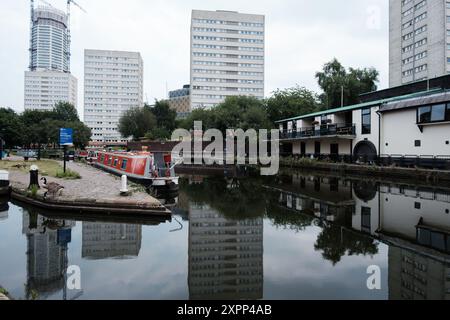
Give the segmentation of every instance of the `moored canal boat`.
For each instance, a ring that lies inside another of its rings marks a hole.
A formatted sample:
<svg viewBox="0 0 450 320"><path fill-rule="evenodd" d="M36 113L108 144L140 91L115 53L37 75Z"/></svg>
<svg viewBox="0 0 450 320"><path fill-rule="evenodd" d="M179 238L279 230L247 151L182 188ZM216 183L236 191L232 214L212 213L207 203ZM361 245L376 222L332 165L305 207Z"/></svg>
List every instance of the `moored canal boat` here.
<svg viewBox="0 0 450 320"><path fill-rule="evenodd" d="M171 154L162 153L140 152L107 152L99 151L97 155L95 166L106 171L119 175L126 175L130 180L135 181L153 189L159 195L163 195L177 193L179 189L179 177L175 175L175 164L172 160Z"/></svg>

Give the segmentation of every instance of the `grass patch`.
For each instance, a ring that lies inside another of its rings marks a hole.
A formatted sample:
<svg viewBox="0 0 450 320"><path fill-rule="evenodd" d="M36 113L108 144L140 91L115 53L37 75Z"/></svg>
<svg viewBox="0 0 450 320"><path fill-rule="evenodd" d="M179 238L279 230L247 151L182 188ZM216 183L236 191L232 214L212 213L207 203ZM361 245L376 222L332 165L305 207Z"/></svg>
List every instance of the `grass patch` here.
<svg viewBox="0 0 450 320"><path fill-rule="evenodd" d="M35 199L39 190L38 186L34 185L30 187L32 188L28 190L28 196L34 199Z"/></svg>
<svg viewBox="0 0 450 320"><path fill-rule="evenodd" d="M64 175L62 166L56 161L52 160L41 160L39 161L27 161L29 162L21 161L0 161L0 170L15 171L19 171L25 173L29 173L30 167L34 165L38 166L40 176L47 176L56 178L71 179L81 179L80 175L76 172L69 170Z"/></svg>
<svg viewBox="0 0 450 320"><path fill-rule="evenodd" d="M67 168L65 174L63 170L58 171L56 175L57 178L65 179L70 180L82 179L79 173L71 170Z"/></svg>

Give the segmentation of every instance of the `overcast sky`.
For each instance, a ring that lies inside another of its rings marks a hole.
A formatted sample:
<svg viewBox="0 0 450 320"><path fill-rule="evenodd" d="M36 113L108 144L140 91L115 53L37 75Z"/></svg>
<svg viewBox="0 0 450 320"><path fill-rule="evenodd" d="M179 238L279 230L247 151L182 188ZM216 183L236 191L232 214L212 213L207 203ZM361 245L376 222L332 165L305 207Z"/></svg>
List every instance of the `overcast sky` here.
<svg viewBox="0 0 450 320"><path fill-rule="evenodd" d="M71 71L78 79L78 108L82 116L83 102L83 49L99 49L139 51L144 59L144 92L149 101L166 97L166 83L169 90L176 89L189 82L190 15L192 9L217 10L230 10L245 13L264 14L266 18L266 97L276 89L299 85L318 91L314 76L324 63L336 56L345 66L360 67L376 67L380 72L380 89L388 86L388 0L201 0L77 0L89 13L83 13L74 6L72 25L72 48ZM7 106L19 111L23 110L24 73L28 65L29 28L30 20L29 0L0 0L0 106ZM46 0L58 8L64 9L66 0Z"/></svg>

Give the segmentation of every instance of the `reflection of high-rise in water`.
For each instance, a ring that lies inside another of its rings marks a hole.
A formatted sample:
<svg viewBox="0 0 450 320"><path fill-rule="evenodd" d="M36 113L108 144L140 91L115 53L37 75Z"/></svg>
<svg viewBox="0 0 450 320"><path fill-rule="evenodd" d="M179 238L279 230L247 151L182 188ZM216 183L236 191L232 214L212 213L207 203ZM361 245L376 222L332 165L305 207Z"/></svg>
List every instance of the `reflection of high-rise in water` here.
<svg viewBox="0 0 450 320"><path fill-rule="evenodd" d="M450 300L450 263L441 258L428 256L422 253L395 246L389 246L389 298L396 300L426 300Z"/></svg>
<svg viewBox="0 0 450 320"><path fill-rule="evenodd" d="M191 205L189 223L189 274L188 278L190 299L261 299L263 295L263 218L243 220L231 220L224 217L214 210L207 206Z"/></svg>
<svg viewBox="0 0 450 320"><path fill-rule="evenodd" d="M450 193L448 189L402 185L393 183L372 183L368 181L339 179L330 177L313 177L294 174L289 183L280 187L279 204L291 210L314 215L350 230L369 235L376 240L380 240L389 246L388 268L389 272L389 293L391 299L450 299Z"/></svg>
<svg viewBox="0 0 450 320"><path fill-rule="evenodd" d="M141 248L142 232L142 225L137 225L123 224L105 223L83 222L82 227L82 257L88 259L96 259L119 258L125 259L138 256Z"/></svg>
<svg viewBox="0 0 450 320"><path fill-rule="evenodd" d="M38 298L43 299L63 289L65 284L64 277L68 263L67 252L67 245L70 241L71 235L71 229L75 226L75 222L60 220L49 220L42 216L32 213L23 213L23 232L27 237L27 299L36 295Z"/></svg>

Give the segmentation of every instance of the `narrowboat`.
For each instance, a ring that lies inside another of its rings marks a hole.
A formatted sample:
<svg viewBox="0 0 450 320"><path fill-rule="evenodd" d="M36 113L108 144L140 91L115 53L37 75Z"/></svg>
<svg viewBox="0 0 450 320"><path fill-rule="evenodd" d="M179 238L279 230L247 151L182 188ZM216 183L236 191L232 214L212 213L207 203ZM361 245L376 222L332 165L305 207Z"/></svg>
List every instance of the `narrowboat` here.
<svg viewBox="0 0 450 320"><path fill-rule="evenodd" d="M135 181L151 188L156 191L157 195L164 195L178 192L179 188L179 178L175 174L175 164L172 160L171 154L144 152L110 152L98 151L95 166L99 168L118 175L126 175L130 180Z"/></svg>

